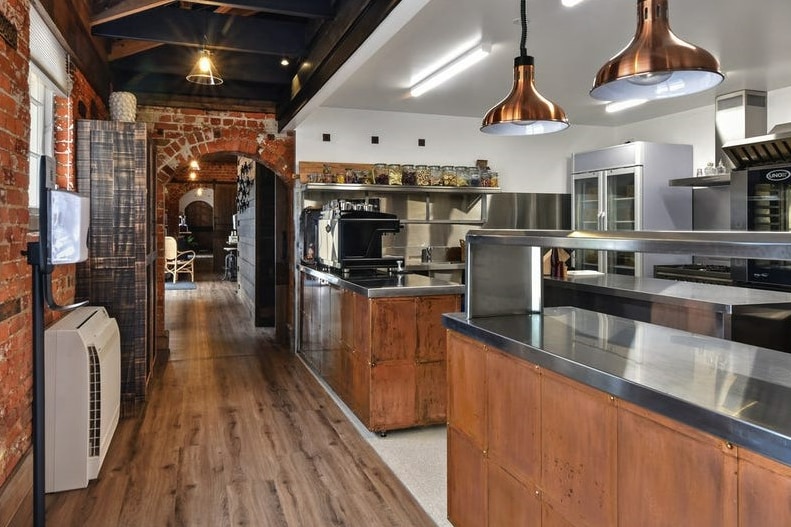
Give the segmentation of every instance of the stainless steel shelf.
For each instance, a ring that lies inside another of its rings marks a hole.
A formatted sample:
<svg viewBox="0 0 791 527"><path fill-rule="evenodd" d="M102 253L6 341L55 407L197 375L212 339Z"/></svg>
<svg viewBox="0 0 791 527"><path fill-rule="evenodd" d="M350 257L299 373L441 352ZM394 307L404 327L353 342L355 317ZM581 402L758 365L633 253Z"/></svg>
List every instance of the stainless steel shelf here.
<svg viewBox="0 0 791 527"><path fill-rule="evenodd" d="M420 186L390 185L360 184L306 183L308 184L301 184L303 191L317 190L324 191L345 191L343 192L359 191L379 193L409 193L414 194L435 193L458 194L470 194L474 195L493 194L501 192L500 187L478 187Z"/></svg>
<svg viewBox="0 0 791 527"><path fill-rule="evenodd" d="M669 186L690 187L702 187L725 186L730 185L730 174L723 175L717 175L682 178L669 180Z"/></svg>

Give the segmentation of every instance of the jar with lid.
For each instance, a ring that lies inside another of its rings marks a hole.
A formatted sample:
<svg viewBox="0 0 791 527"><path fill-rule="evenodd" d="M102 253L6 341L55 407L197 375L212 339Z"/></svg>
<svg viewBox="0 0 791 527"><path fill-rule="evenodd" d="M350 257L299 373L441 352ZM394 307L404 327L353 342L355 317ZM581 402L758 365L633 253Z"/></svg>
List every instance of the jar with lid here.
<svg viewBox="0 0 791 527"><path fill-rule="evenodd" d="M431 171L427 165L418 165L416 168L416 177L417 185L422 186L427 186L431 184L430 179Z"/></svg>
<svg viewBox="0 0 791 527"><path fill-rule="evenodd" d="M438 186L442 185L442 171L441 167L436 165L431 165L433 166L429 166L430 176L430 185L434 186Z"/></svg>
<svg viewBox="0 0 791 527"><path fill-rule="evenodd" d="M387 165L383 163L376 163L373 168L373 172L374 184L385 185L389 184L389 174Z"/></svg>
<svg viewBox="0 0 791 527"><path fill-rule="evenodd" d="M470 186L470 177L468 167L464 166L455 166L456 178L456 185L459 187L466 187Z"/></svg>
<svg viewBox="0 0 791 527"><path fill-rule="evenodd" d="M480 170L480 186L485 187L491 187L491 173L488 167Z"/></svg>
<svg viewBox="0 0 791 527"><path fill-rule="evenodd" d="M402 169L401 165L397 164L389 164L388 167L388 179L389 185L402 185Z"/></svg>
<svg viewBox="0 0 791 527"><path fill-rule="evenodd" d="M499 177L498 173L494 171L489 171L490 177L490 186L493 187L499 187Z"/></svg>
<svg viewBox="0 0 791 527"><path fill-rule="evenodd" d="M480 169L477 167L468 167L470 186L477 187L481 186L481 178Z"/></svg>
<svg viewBox="0 0 791 527"><path fill-rule="evenodd" d="M406 164L401 166L402 176L402 185L417 185L417 178L416 169L414 165Z"/></svg>
<svg viewBox="0 0 791 527"><path fill-rule="evenodd" d="M455 169L455 167L447 165L442 167L442 179L441 186L457 186L457 175Z"/></svg>

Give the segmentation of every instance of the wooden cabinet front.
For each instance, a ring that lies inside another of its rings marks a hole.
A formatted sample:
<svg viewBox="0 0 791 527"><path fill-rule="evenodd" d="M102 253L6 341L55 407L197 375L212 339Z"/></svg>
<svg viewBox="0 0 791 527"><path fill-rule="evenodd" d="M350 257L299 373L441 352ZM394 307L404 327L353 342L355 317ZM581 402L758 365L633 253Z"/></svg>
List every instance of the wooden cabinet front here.
<svg viewBox="0 0 791 527"><path fill-rule="evenodd" d="M382 432L390 430L446 422L447 399L445 330L441 321L442 313L459 311L461 295L443 295L416 297L370 298L327 284L303 274L301 286L303 294L300 353L317 373L321 375L338 395L370 430Z"/></svg>
<svg viewBox="0 0 791 527"><path fill-rule="evenodd" d="M549 527L674 526L684 525L730 527L791 526L791 468L683 424L607 394L451 331L447 334L449 399L448 404L448 515L455 527L518 525Z"/></svg>

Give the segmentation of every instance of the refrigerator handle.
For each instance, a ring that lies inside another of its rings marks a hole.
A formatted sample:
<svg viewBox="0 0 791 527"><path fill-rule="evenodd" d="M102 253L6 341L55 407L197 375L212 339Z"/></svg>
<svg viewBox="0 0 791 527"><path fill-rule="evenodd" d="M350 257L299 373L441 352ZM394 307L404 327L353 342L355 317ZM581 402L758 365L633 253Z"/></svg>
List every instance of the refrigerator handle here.
<svg viewBox="0 0 791 527"><path fill-rule="evenodd" d="M598 216L598 227L600 231L606 230L606 212L602 210L603 211L599 211Z"/></svg>

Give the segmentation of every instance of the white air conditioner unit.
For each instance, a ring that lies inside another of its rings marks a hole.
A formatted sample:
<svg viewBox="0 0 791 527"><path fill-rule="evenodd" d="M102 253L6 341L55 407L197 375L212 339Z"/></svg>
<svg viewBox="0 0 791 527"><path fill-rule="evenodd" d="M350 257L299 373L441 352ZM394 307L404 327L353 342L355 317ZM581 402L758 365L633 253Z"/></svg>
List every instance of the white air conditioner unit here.
<svg viewBox="0 0 791 527"><path fill-rule="evenodd" d="M45 492L54 492L87 487L89 480L97 477L120 417L120 333L115 319L109 317L104 307L87 306L76 309L45 330Z"/></svg>

